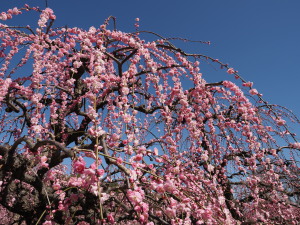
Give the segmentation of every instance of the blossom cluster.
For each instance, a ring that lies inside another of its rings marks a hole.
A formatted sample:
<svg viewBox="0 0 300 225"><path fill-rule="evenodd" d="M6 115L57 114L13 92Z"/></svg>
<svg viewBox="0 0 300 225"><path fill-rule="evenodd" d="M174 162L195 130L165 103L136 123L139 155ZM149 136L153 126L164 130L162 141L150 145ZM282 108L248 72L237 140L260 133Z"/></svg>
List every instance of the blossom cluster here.
<svg viewBox="0 0 300 225"><path fill-rule="evenodd" d="M277 109L263 100L261 94L253 87L253 83L242 80L235 69L223 64L218 60L211 60L227 69L227 74L234 74L238 81L233 82L230 77L225 80L208 83L200 70L202 55L190 55L175 47L166 39L151 41L143 40L138 32L130 33L108 28L109 19L100 27L91 27L87 30L79 28L52 28L52 22L57 19L51 8L41 9L24 6L26 11L32 9L40 13L37 31L25 26L26 32L7 27L0 30L3 63L0 69L0 122L2 127L0 150L1 186L0 199L0 215L9 211L12 222L32 221L37 224L148 224L239 224L243 223L296 224L300 214L297 200L297 172L300 166L294 156L300 145L288 128L288 113ZM15 8L1 14L0 18L4 20L21 13L21 9ZM22 58L16 68L11 68L11 61ZM136 18L136 30L140 26ZM32 71L26 69L30 63ZM13 201L7 200L16 195ZM65 170L64 163L70 168Z"/></svg>

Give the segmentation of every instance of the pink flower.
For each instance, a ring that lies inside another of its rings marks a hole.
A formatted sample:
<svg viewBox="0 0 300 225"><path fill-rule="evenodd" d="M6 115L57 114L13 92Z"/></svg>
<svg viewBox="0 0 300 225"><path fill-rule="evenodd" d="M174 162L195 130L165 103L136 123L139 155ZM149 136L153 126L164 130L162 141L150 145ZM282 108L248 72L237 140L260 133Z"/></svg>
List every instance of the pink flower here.
<svg viewBox="0 0 300 225"><path fill-rule="evenodd" d="M139 205L136 205L134 208L135 211L139 213L143 210L142 209Z"/></svg>
<svg viewBox="0 0 300 225"><path fill-rule="evenodd" d="M139 147L138 148L138 153L142 154L146 154L147 150L145 146L141 146Z"/></svg>
<svg viewBox="0 0 300 225"><path fill-rule="evenodd" d="M52 186L53 189L55 190L59 190L61 187L58 183L54 183Z"/></svg>
<svg viewBox="0 0 300 225"><path fill-rule="evenodd" d="M95 162L93 162L90 166L90 168L94 170L97 169L97 166Z"/></svg>
<svg viewBox="0 0 300 225"><path fill-rule="evenodd" d="M208 172L212 172L214 169L214 165L213 167L210 163L207 167Z"/></svg>
<svg viewBox="0 0 300 225"><path fill-rule="evenodd" d="M7 14L4 12L2 12L0 16L0 19L3 20L7 20Z"/></svg>
<svg viewBox="0 0 300 225"><path fill-rule="evenodd" d="M84 169L83 173L90 176L95 174L95 170L90 168L88 169Z"/></svg>
<svg viewBox="0 0 300 225"><path fill-rule="evenodd" d="M300 142L296 142L294 143L290 143L289 145L290 147L300 149Z"/></svg>
<svg viewBox="0 0 300 225"><path fill-rule="evenodd" d="M120 157L119 156L116 160L117 164L122 164L123 163L123 159Z"/></svg>
<svg viewBox="0 0 300 225"><path fill-rule="evenodd" d="M59 203L58 208L58 209L62 211L65 210L65 206L61 203Z"/></svg>
<svg viewBox="0 0 300 225"><path fill-rule="evenodd" d="M109 223L113 224L115 221L112 213L111 213L107 215L107 219Z"/></svg>
<svg viewBox="0 0 300 225"><path fill-rule="evenodd" d="M134 158L135 161L139 161L143 159L143 158L142 154L137 154Z"/></svg>
<svg viewBox="0 0 300 225"><path fill-rule="evenodd" d="M227 71L228 74L234 74L235 72L236 71L232 68L229 68Z"/></svg>
<svg viewBox="0 0 300 225"><path fill-rule="evenodd" d="M75 61L73 64L74 68L79 68L82 64L82 62L80 61Z"/></svg>
<svg viewBox="0 0 300 225"><path fill-rule="evenodd" d="M174 184L169 180L167 180L164 184L164 189L168 192L173 193L174 192L176 188Z"/></svg>
<svg viewBox="0 0 300 225"><path fill-rule="evenodd" d="M111 140L114 141L118 141L120 137L118 134L114 133L111 135Z"/></svg>
<svg viewBox="0 0 300 225"><path fill-rule="evenodd" d="M104 170L102 169L97 169L97 172L98 176L102 176L104 174Z"/></svg>
<svg viewBox="0 0 300 225"><path fill-rule="evenodd" d="M121 91L123 95L128 95L130 90L129 89L129 88L125 86L126 87L122 87Z"/></svg>
<svg viewBox="0 0 300 225"><path fill-rule="evenodd" d="M253 86L253 82L246 82L242 84L244 87L252 87Z"/></svg>
<svg viewBox="0 0 300 225"><path fill-rule="evenodd" d="M276 121L277 125L282 126L286 123L286 121L282 119L277 119Z"/></svg>
<svg viewBox="0 0 300 225"><path fill-rule="evenodd" d="M12 14L16 15L21 14L21 11L17 9L19 8L15 7L14 7L12 11Z"/></svg>
<svg viewBox="0 0 300 225"><path fill-rule="evenodd" d="M136 205L137 204L142 202L143 198L140 192L136 191L128 190L127 193L127 195L130 201Z"/></svg>
<svg viewBox="0 0 300 225"><path fill-rule="evenodd" d="M155 161L159 163L160 163L164 160L161 158L155 158Z"/></svg>
<svg viewBox="0 0 300 225"><path fill-rule="evenodd" d="M131 120L131 116L129 114L125 114L124 116L123 114L123 119L125 123L129 123Z"/></svg>
<svg viewBox="0 0 300 225"><path fill-rule="evenodd" d="M206 210L202 210L202 215L201 215L203 219L208 220L206 219L210 219L212 215L212 211L209 209L204 209Z"/></svg>
<svg viewBox="0 0 300 225"><path fill-rule="evenodd" d="M74 165L73 163L73 168L75 172L82 174L85 168L85 164L86 164L83 158L81 157L79 157L77 161L75 161Z"/></svg>
<svg viewBox="0 0 300 225"><path fill-rule="evenodd" d="M166 215L170 217L170 218L174 218L176 215L176 210L173 208L167 208L165 211Z"/></svg>
<svg viewBox="0 0 300 225"><path fill-rule="evenodd" d="M75 177L71 177L69 180L69 185L74 186L78 186L79 187L83 185L83 180L79 177L80 178Z"/></svg>
<svg viewBox="0 0 300 225"><path fill-rule="evenodd" d="M276 156L277 152L277 150L275 149L271 149L270 152L273 156Z"/></svg>
<svg viewBox="0 0 300 225"><path fill-rule="evenodd" d="M160 217L161 215L162 217L162 211L158 210L160 211L157 211L155 212L156 216Z"/></svg>
<svg viewBox="0 0 300 225"><path fill-rule="evenodd" d="M40 159L41 163L45 163L48 159L46 156L42 156Z"/></svg>
<svg viewBox="0 0 300 225"><path fill-rule="evenodd" d="M145 202L141 203L141 204L143 212L148 212L149 210L149 205L146 203Z"/></svg>
<svg viewBox="0 0 300 225"><path fill-rule="evenodd" d="M252 95L257 95L258 93L259 92L255 89L252 89L248 92Z"/></svg>
<svg viewBox="0 0 300 225"><path fill-rule="evenodd" d="M92 193L96 196L98 196L99 192L97 184L93 185L92 185L90 189L91 193Z"/></svg>
<svg viewBox="0 0 300 225"><path fill-rule="evenodd" d="M165 190L163 184L159 184L156 188L156 191L159 193L164 193Z"/></svg>
<svg viewBox="0 0 300 225"><path fill-rule="evenodd" d="M110 195L106 193L101 193L101 199L100 200L102 204L107 200L109 199Z"/></svg>
<svg viewBox="0 0 300 225"><path fill-rule="evenodd" d="M49 159L45 156L42 156L40 159L40 166L43 167L48 168L49 164L45 162Z"/></svg>
<svg viewBox="0 0 300 225"><path fill-rule="evenodd" d="M156 156L158 155L158 150L155 146L153 154Z"/></svg>
<svg viewBox="0 0 300 225"><path fill-rule="evenodd" d="M201 158L203 161L207 161L208 159L208 155L207 154L203 154L202 153Z"/></svg>

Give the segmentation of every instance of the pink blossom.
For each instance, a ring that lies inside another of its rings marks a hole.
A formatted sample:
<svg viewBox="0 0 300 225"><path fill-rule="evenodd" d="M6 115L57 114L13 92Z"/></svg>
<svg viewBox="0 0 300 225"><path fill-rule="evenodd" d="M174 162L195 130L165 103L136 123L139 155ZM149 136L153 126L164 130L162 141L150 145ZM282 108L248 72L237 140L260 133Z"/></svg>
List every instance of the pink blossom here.
<svg viewBox="0 0 300 225"><path fill-rule="evenodd" d="M235 72L236 71L232 68L229 68L227 71L228 74L234 74Z"/></svg>
<svg viewBox="0 0 300 225"><path fill-rule="evenodd" d="M212 172L214 170L214 166L210 164L207 166L207 170L210 172Z"/></svg>
<svg viewBox="0 0 300 225"><path fill-rule="evenodd" d="M111 140L114 141L114 142L119 140L120 136L118 134L114 133L111 135Z"/></svg>
<svg viewBox="0 0 300 225"><path fill-rule="evenodd" d="M156 148L155 147L153 153L156 157L158 154L158 149Z"/></svg>
<svg viewBox="0 0 300 225"><path fill-rule="evenodd" d="M176 187L171 180L166 180L168 181L165 181L164 185L164 189L168 192L173 193L175 191Z"/></svg>
<svg viewBox="0 0 300 225"><path fill-rule="evenodd" d="M137 154L134 158L135 161L141 161L143 159L143 155L141 154Z"/></svg>
<svg viewBox="0 0 300 225"><path fill-rule="evenodd" d="M94 194L96 196L98 196L99 192L98 185L96 184L92 185L91 184L90 191L90 192Z"/></svg>
<svg viewBox="0 0 300 225"><path fill-rule="evenodd" d="M123 119L125 123L129 123L131 120L131 116L128 114L124 114L123 117Z"/></svg>
<svg viewBox="0 0 300 225"><path fill-rule="evenodd" d="M170 217L171 218L177 217L176 216L176 210L174 208L170 208L168 207L165 211L166 215Z"/></svg>
<svg viewBox="0 0 300 225"><path fill-rule="evenodd" d="M102 128L103 127L98 126L97 128L93 126L94 127L91 127L88 131L88 133L92 136L96 137L100 137L102 135L106 133ZM92 116L93 119L96 119L98 115L96 115L98 114L94 112L94 114Z"/></svg>
<svg viewBox="0 0 300 225"><path fill-rule="evenodd" d="M46 155L45 157L44 154L41 158L41 163L47 162L48 159Z"/></svg>
<svg viewBox="0 0 300 225"><path fill-rule="evenodd" d="M84 182L82 179L83 178L77 177L79 178L75 177L72 177L70 178L68 184L69 182L69 185L73 186L78 187L82 186Z"/></svg>
<svg viewBox="0 0 300 225"><path fill-rule="evenodd" d="M206 220L211 218L212 214L212 211L209 209L204 209L206 210L202 210L201 217L202 215L202 218Z"/></svg>
<svg viewBox="0 0 300 225"><path fill-rule="evenodd" d="M58 209L62 211L63 210L65 210L65 206L61 203L59 203L58 208Z"/></svg>
<svg viewBox="0 0 300 225"><path fill-rule="evenodd" d="M129 88L125 86L126 87L122 87L121 91L123 95L128 95L130 90L129 89Z"/></svg>
<svg viewBox="0 0 300 225"><path fill-rule="evenodd" d="M90 166L90 168L94 170L97 169L97 166L95 162L93 162Z"/></svg>
<svg viewBox="0 0 300 225"><path fill-rule="evenodd" d="M242 84L243 86L248 87L252 87L253 86L253 82L246 82Z"/></svg>
<svg viewBox="0 0 300 225"><path fill-rule="evenodd" d="M281 126L285 125L286 121L282 119L277 119L276 121L277 125Z"/></svg>
<svg viewBox="0 0 300 225"><path fill-rule="evenodd" d="M300 142L296 142L294 143L290 143L289 145L290 147L300 149Z"/></svg>
<svg viewBox="0 0 300 225"><path fill-rule="evenodd" d="M138 147L138 153L142 154L143 155L147 153L147 150L145 146L142 146Z"/></svg>
<svg viewBox="0 0 300 225"><path fill-rule="evenodd" d="M81 157L79 157L73 164L73 168L75 172L79 173L83 173L83 172L85 168L85 164L86 164L83 158Z"/></svg>
<svg viewBox="0 0 300 225"><path fill-rule="evenodd" d="M102 176L104 174L104 170L102 169L97 169L97 172L98 176Z"/></svg>
<svg viewBox="0 0 300 225"><path fill-rule="evenodd" d="M40 159L41 163L40 164L41 167L46 167L46 169L49 165L50 164L46 163L48 159L46 156L42 156Z"/></svg>
<svg viewBox="0 0 300 225"><path fill-rule="evenodd" d="M119 156L116 160L117 164L122 164L123 163L123 159L120 157Z"/></svg>
<svg viewBox="0 0 300 225"><path fill-rule="evenodd" d="M159 193L164 193L165 192L164 185L163 184L159 184L156 188L156 191Z"/></svg>
<svg viewBox="0 0 300 225"><path fill-rule="evenodd" d="M155 212L156 216L160 217L161 216L163 215L162 211L159 210Z"/></svg>
<svg viewBox="0 0 300 225"><path fill-rule="evenodd" d="M127 195L129 199L132 203L136 205L137 204L141 202L142 202L143 198L140 192L136 191L128 190L127 193Z"/></svg>
<svg viewBox="0 0 300 225"><path fill-rule="evenodd" d="M252 95L257 95L258 93L259 92L255 89L252 89L248 92Z"/></svg>
<svg viewBox="0 0 300 225"><path fill-rule="evenodd" d="M100 200L102 204L107 200L109 199L110 195L106 193L103 193L102 191L101 195L101 199Z"/></svg>
<svg viewBox="0 0 300 225"><path fill-rule="evenodd" d="M208 159L208 155L207 154L203 154L202 153L201 158L203 161L207 161Z"/></svg>
<svg viewBox="0 0 300 225"><path fill-rule="evenodd" d="M12 10L12 14L16 15L21 14L21 11L16 7L15 6Z"/></svg>
<svg viewBox="0 0 300 225"><path fill-rule="evenodd" d="M155 161L159 163L163 162L163 159L161 158L155 158Z"/></svg>
<svg viewBox="0 0 300 225"><path fill-rule="evenodd" d="M73 64L74 68L79 68L82 64L82 62L80 61L75 61Z"/></svg>
<svg viewBox="0 0 300 225"><path fill-rule="evenodd" d="M95 170L90 168L86 169L84 169L83 174L90 176L95 175Z"/></svg>
<svg viewBox="0 0 300 225"><path fill-rule="evenodd" d="M55 182L52 186L53 189L55 190L59 190L61 188L60 184L56 183Z"/></svg>
<svg viewBox="0 0 300 225"><path fill-rule="evenodd" d="M142 209L139 205L136 205L134 208L135 211L139 213L143 210Z"/></svg>
<svg viewBox="0 0 300 225"><path fill-rule="evenodd" d="M7 14L4 12L2 12L0 16L0 19L3 20L7 20L8 18L7 19Z"/></svg>
<svg viewBox="0 0 300 225"><path fill-rule="evenodd" d="M114 221L114 217L112 213L110 213L107 215L107 219L109 223L114 224L115 220Z"/></svg>

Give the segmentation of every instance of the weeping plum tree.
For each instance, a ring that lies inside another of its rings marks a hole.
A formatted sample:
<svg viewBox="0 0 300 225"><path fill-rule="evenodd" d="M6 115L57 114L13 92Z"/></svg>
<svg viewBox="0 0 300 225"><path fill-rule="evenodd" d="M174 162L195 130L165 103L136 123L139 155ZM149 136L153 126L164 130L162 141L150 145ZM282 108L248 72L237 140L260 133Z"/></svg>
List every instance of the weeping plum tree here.
<svg viewBox="0 0 300 225"><path fill-rule="evenodd" d="M5 224L212 224L295 224L300 220L299 181L299 157L300 144L288 126L292 122L299 123L296 117L287 110L267 103L253 86L240 77L235 70L217 60L200 54L190 54L174 46L169 40L151 32L124 33L113 27L109 29L108 23L114 23L114 18L109 18L103 25L86 30L78 28L54 28L55 15L51 9L42 10L25 5L25 8L14 8L2 13L0 19L6 20L23 13L40 13L37 28L0 24L0 52L1 56L0 81L0 140L0 219ZM221 66L225 70L224 79L209 83L204 79L199 66L201 61L209 61ZM140 37L146 34L156 36L157 41L147 42ZM236 77L236 84L228 80L233 80L230 76Z"/></svg>

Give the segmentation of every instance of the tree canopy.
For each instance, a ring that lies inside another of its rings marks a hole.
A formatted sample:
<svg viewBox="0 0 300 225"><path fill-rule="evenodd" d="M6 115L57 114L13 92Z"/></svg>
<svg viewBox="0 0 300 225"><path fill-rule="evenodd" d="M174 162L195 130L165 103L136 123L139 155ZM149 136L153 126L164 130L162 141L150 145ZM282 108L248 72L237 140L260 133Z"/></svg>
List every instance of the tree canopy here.
<svg viewBox="0 0 300 225"><path fill-rule="evenodd" d="M55 15L51 8L41 9L26 5L22 8L14 8L0 14L0 19L5 21L23 13L40 13L37 27L0 25L0 55L2 64L0 68L0 218L8 224L192 224L295 224L300 220L299 181L299 155L300 145L289 126L293 123L299 124L299 120L288 109L267 103L249 81L243 79L236 70L221 62L208 56L196 53L188 53L172 44L171 40L149 31L140 31L137 18L135 32L127 33L116 29L114 17L108 18L103 25L86 30L76 27L54 27ZM224 79L209 84L200 70L201 64L206 61L214 63L224 69ZM150 36L156 41L146 41L142 36ZM236 78L236 82L231 81L231 76Z"/></svg>

